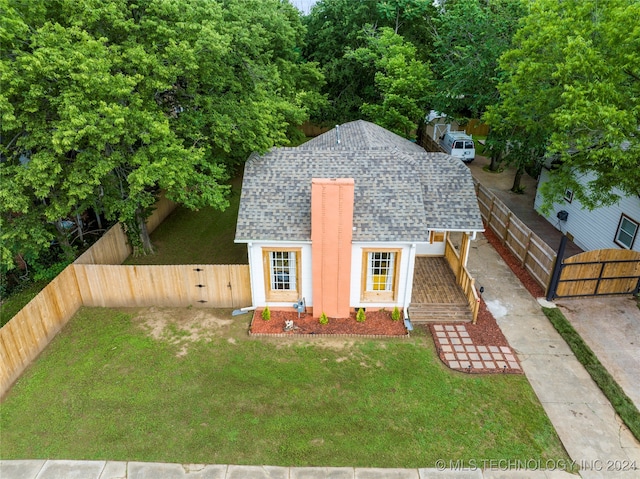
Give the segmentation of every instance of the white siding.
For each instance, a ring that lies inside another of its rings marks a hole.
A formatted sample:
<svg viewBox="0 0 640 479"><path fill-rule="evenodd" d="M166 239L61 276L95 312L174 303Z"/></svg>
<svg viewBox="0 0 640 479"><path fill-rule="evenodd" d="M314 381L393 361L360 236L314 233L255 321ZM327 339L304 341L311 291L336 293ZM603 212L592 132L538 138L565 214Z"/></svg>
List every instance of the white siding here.
<svg viewBox="0 0 640 479"><path fill-rule="evenodd" d="M300 280L301 290L301 297L304 297L307 306L313 306L312 288L312 280L311 245L307 243L276 243L255 242L247 244L250 270L250 274L253 302L252 306L259 307L267 306L265 286L265 279L263 263L263 248L301 248L300 260L301 262L300 266L301 276ZM268 306L282 307L280 306L291 307L293 302L289 301L287 302L268 302Z"/></svg>
<svg viewBox="0 0 640 479"><path fill-rule="evenodd" d="M549 222L562 232L573 235L575 244L585 251L612 248L621 248L614 241L622 213L626 215L636 222L640 222L640 197L623 196L617 205L600 208L591 211L582 208L579 202L574 198L571 203L564 201L554 204L549 215L545 216ZM556 215L561 209L568 212L568 221L559 221ZM541 173L538 186L547 181L549 170L543 169ZM540 211L542 200L537 192L534 205L536 210ZM640 251L640 235L638 234L631 250Z"/></svg>
<svg viewBox="0 0 640 479"><path fill-rule="evenodd" d="M440 242L428 243L417 243L416 248L416 255L433 256L444 256L445 250L445 241Z"/></svg>
<svg viewBox="0 0 640 479"><path fill-rule="evenodd" d="M378 308L394 306L403 307L405 296L411 292L413 277L413 267L416 248L411 248L411 244L385 244L384 243L361 243L353 244L352 248L351 271L350 300L351 306L355 308L364 307L374 307ZM401 249L400 257L397 301L388 303L374 303L361 301L362 276L363 268L363 250L369 248L380 248Z"/></svg>

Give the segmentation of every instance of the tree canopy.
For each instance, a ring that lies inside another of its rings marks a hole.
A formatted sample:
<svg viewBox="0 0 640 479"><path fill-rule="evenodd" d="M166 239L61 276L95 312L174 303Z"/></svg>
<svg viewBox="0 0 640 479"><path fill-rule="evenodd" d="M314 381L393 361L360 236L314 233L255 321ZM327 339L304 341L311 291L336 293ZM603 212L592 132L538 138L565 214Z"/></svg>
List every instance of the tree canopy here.
<svg viewBox="0 0 640 479"><path fill-rule="evenodd" d="M349 53L362 48L371 48L372 34L385 27L402 36L407 44L413 44L417 61L425 61L430 51L431 40L427 20L436 11L431 2L422 0L363 0L356 2L349 0L319 0L305 19L308 30L303 54L308 60L319 63L326 78L326 85L323 90L329 100L328 105L314 113L313 120L320 122L341 122L355 120L362 116L360 109L364 103L371 105L378 104L381 99L379 85L376 87L376 73L381 66L371 62L363 62Z"/></svg>
<svg viewBox="0 0 640 479"><path fill-rule="evenodd" d="M505 76L499 86L500 100L487 115L488 122L503 134L504 141L517 145L529 144L541 151L537 158L553 164L553 173L541 189L547 208L569 188L583 206L593 208L617 201L620 193L640 195L640 27L637 20L640 14L640 3L636 0L536 0L529 3L529 10L514 38L514 48L503 55L499 63Z"/></svg>
<svg viewBox="0 0 640 479"><path fill-rule="evenodd" d="M370 103L366 102L361 105L360 110L366 118L398 134L409 138L424 115L425 106L431 94L432 80L430 67L416 58L416 48L388 27L384 27L378 32L372 32L367 41L367 46L347 53L347 57L352 58L364 65L372 67L376 70L374 81L377 101Z"/></svg>
<svg viewBox="0 0 640 479"><path fill-rule="evenodd" d="M498 60L502 53L510 48L513 35L517 29L519 20L525 13L523 0L447 0L431 20L434 47L432 57L432 67L438 78L438 84L431 102L431 108L457 118L480 118L488 106L498 101Z"/></svg>
<svg viewBox="0 0 640 479"><path fill-rule="evenodd" d="M124 223L135 246L147 249L144 221L161 188L168 197L191 208L227 206L225 182L231 169L253 151L264 151L276 144L287 144L287 133L306 119L310 109L324 101L318 92L323 78L314 64L303 61L299 53L305 31L298 11L288 3L277 0L216 1L206 0L141 0L135 3L124 0L36 0L29 2L2 0L3 26L0 41L0 113L2 117L0 144L0 231L3 267L11 268L16 255L35 260L55 240L64 245L69 240L63 221L89 209Z"/></svg>

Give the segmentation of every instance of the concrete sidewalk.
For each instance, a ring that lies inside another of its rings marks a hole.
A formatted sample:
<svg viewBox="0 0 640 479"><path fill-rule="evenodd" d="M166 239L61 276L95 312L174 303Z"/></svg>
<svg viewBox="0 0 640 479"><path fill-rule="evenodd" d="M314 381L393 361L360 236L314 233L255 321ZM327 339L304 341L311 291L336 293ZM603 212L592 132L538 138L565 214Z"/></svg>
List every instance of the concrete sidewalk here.
<svg viewBox="0 0 640 479"><path fill-rule="evenodd" d="M637 479L640 475L640 469L623 471L625 464L640 467L640 445L624 425L600 390L543 313L539 304L520 283L503 260L482 235L472 245L468 268L478 287L484 287L483 298L518 357L527 377L557 432L571 459L587 466L579 473L584 479L613 478ZM597 470L599 464L610 465L609 471Z"/></svg>
<svg viewBox="0 0 640 479"><path fill-rule="evenodd" d="M509 464L495 464L491 470L473 469L456 470L448 469L394 469L331 467L295 467L173 464L103 461L63 461L24 460L20 461L0 461L0 479L7 479L504 479L508 478L531 479L574 479L578 476L563 471L565 464L558 464L558 470L513 470Z"/></svg>

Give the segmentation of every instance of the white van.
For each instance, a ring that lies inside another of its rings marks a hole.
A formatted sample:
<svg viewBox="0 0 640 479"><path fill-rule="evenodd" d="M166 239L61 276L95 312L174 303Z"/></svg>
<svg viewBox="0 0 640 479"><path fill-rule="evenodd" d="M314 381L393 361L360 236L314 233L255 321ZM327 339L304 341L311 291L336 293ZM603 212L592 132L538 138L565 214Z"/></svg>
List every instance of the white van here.
<svg viewBox="0 0 640 479"><path fill-rule="evenodd" d="M454 157L461 159L465 163L469 163L473 161L475 157L475 146L472 137L463 131L446 131L439 139L439 144L443 151Z"/></svg>

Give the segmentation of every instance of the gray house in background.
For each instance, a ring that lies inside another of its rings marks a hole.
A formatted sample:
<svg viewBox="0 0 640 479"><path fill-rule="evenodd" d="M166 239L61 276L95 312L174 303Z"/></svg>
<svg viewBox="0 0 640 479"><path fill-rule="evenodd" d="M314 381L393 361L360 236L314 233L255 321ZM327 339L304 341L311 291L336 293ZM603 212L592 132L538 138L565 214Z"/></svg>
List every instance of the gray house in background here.
<svg viewBox="0 0 640 479"><path fill-rule="evenodd" d="M589 251L601 249L622 249L640 252L640 196L625 195L621 190L613 189L620 199L617 204L589 210L583 207L578 200L574 198L572 190L566 188L563 200L554 204L550 214L544 215L541 210L543 199L538 189L536 193L534 207L539 212L557 229L563 233L579 247L585 251ZM549 164L544 166L538 179L538 187L547 181L552 172ZM580 183L587 185L589 181L595 178L593 174L588 174L579 179Z"/></svg>
<svg viewBox="0 0 640 479"><path fill-rule="evenodd" d="M416 263L422 258L444 258L450 232L463 233L459 256L459 270L465 266L469 249L469 240L484 230L470 172L460 161L442 153L429 153L419 146L374 124L360 120L341 125L296 148L277 148L263 155L253 154L246 163L236 231L235 243L247 243L253 303L254 307L291 308L293 302L304 298L308 309L317 317L323 312L330 317L345 317L355 308L402 308L407 318L412 300Z"/></svg>

